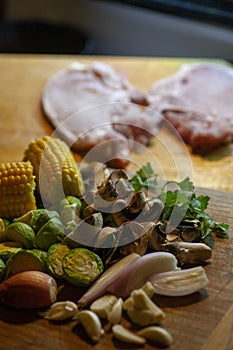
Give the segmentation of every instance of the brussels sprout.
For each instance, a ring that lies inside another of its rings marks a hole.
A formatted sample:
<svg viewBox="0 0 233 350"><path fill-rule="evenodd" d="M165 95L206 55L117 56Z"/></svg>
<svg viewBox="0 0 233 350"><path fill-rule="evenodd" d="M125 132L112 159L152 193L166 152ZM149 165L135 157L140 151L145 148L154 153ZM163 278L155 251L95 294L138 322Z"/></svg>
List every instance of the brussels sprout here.
<svg viewBox="0 0 233 350"><path fill-rule="evenodd" d="M41 229L46 223L52 219L56 219L60 220L60 216L57 211L53 210L49 210L43 209L43 213L42 211L34 225L35 230L37 231Z"/></svg>
<svg viewBox="0 0 233 350"><path fill-rule="evenodd" d="M66 198L61 200L60 203L60 211L61 219L64 225L66 225L70 222L75 220L76 216L80 216L80 214L82 203L79 198L72 196L67 196Z"/></svg>
<svg viewBox="0 0 233 350"><path fill-rule="evenodd" d="M34 209L36 210L31 210L29 211L25 214L20 217L14 219L14 222L20 222L25 223L32 227L35 231L37 231L49 220L55 217L57 217L59 220L59 214L55 211L53 211L45 209Z"/></svg>
<svg viewBox="0 0 233 350"><path fill-rule="evenodd" d="M104 268L103 262L99 256L91 251L85 248L75 248L70 250L70 252L65 255L62 261L62 265L64 273L66 280L72 284L77 286L84 287L88 286L103 272Z"/></svg>
<svg viewBox="0 0 233 350"><path fill-rule="evenodd" d="M5 264L3 260L1 258L0 260L0 282L2 282L4 278L5 272Z"/></svg>
<svg viewBox="0 0 233 350"><path fill-rule="evenodd" d="M46 210L44 209L34 209L36 210L31 210L27 212L23 215L19 217L14 219L13 221L16 222L20 222L25 223L34 228L35 223L38 219L41 214Z"/></svg>
<svg viewBox="0 0 233 350"><path fill-rule="evenodd" d="M40 249L35 248L31 250L33 251L32 252L36 253L40 258L43 262L46 267L47 253L48 252Z"/></svg>
<svg viewBox="0 0 233 350"><path fill-rule="evenodd" d="M44 250L48 250L48 249L52 244L60 242L63 239L64 235L64 228L62 223L59 219L55 218L52 218L42 226L38 232L35 237L34 243L35 247Z"/></svg>
<svg viewBox="0 0 233 350"><path fill-rule="evenodd" d="M60 206L61 210L64 206L69 205L75 205L77 209L81 207L82 203L80 199L74 196L66 196L65 198L60 201Z"/></svg>
<svg viewBox="0 0 233 350"><path fill-rule="evenodd" d="M47 258L46 260L48 272L53 276L59 278L63 278L64 276L64 272L62 266L62 260L65 255L70 251L70 249L67 244L61 243L57 243L52 245L51 245L49 249L48 248Z"/></svg>
<svg viewBox="0 0 233 350"><path fill-rule="evenodd" d="M61 212L61 219L64 225L67 225L70 221L74 221L76 216L76 210L75 205L67 205L65 206L64 206Z"/></svg>
<svg viewBox="0 0 233 350"><path fill-rule="evenodd" d="M22 249L22 244L20 242L16 242L6 241L8 242L4 242L0 243L0 259L6 261L15 253Z"/></svg>
<svg viewBox="0 0 233 350"><path fill-rule="evenodd" d="M7 234L8 240L22 243L23 247L27 249L29 249L33 248L33 243L35 236L35 235L34 231L28 224L19 222L15 222L7 226L6 232Z"/></svg>
<svg viewBox="0 0 233 350"><path fill-rule="evenodd" d="M36 253L31 250L26 250L22 249L11 256L8 260L6 264L6 274L5 278L7 278L12 275L25 271L44 271L44 266L43 262L37 253Z"/></svg>
<svg viewBox="0 0 233 350"><path fill-rule="evenodd" d="M0 242L3 242L7 240L6 228L9 224L10 223L9 220L0 218Z"/></svg>

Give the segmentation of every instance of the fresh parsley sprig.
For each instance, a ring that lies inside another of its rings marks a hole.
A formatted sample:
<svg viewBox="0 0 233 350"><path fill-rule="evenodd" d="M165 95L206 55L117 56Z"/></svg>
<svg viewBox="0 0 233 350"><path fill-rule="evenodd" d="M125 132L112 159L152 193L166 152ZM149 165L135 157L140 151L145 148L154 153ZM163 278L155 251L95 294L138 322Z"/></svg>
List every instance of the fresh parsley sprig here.
<svg viewBox="0 0 233 350"><path fill-rule="evenodd" d="M214 246L214 241L212 234L214 233L216 237L228 238L228 231L229 225L225 223L217 223L206 211L209 203L210 197L202 194L198 196L196 195L194 186L191 180L187 177L182 182L170 181L167 182L160 188L158 197L164 204L164 208L161 219L165 222L170 221L173 215L172 221L176 221L176 218L183 220L188 219L195 220L199 220L200 224L200 240L210 246ZM131 184L135 191L137 192L144 189L156 189L157 191L160 184L158 174L156 174L151 164L148 163L140 169L131 180ZM175 185L175 189L169 189L171 185ZM171 226L174 223L170 222Z"/></svg>

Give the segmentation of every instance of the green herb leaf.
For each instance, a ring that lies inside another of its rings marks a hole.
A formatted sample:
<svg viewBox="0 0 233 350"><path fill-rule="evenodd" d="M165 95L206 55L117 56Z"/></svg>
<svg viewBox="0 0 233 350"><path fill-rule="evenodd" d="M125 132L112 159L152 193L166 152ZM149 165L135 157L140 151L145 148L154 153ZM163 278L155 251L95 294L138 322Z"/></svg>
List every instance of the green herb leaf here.
<svg viewBox="0 0 233 350"><path fill-rule="evenodd" d="M225 223L218 223L205 211L208 206L210 198L205 195L196 196L194 185L188 177L181 182L171 181L166 182L160 189L160 193L158 197L164 204L164 209L160 219L166 224L169 220L169 224L176 225L178 221L187 219L198 220L200 223L200 235L199 239L212 248L214 244L213 233L217 237L228 238L228 231L229 225ZM155 188L158 190L159 181L158 180L158 174L155 173L152 164L148 163L141 168L131 180L131 184L135 191L139 191L145 188ZM173 190L169 189L173 183L177 187Z"/></svg>
<svg viewBox="0 0 233 350"><path fill-rule="evenodd" d="M157 180L158 174L155 173L155 171L152 166L151 163L147 163L147 164L137 171L135 175L131 180L131 184L135 192L136 191L137 192L143 189L144 188L156 188L157 184Z"/></svg>

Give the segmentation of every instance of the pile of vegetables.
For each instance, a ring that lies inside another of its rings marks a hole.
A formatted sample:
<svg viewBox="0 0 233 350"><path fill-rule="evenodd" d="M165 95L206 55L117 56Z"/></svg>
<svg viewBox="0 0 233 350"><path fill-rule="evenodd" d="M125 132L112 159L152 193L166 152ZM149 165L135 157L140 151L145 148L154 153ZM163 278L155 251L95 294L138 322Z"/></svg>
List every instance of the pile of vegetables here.
<svg viewBox="0 0 233 350"><path fill-rule="evenodd" d="M38 308L52 306L42 316L48 319L59 320L75 317L81 322L89 333L88 323L93 325L90 332L96 331L91 340L98 341L102 335L101 316L95 307L99 305L96 301L109 295L114 301L109 308L109 312L104 316L113 326L113 333L118 339L138 344L144 344L146 338L161 340L162 345L170 345L172 337L153 326L164 318L154 321L155 307L150 300L154 293L172 296L181 296L193 293L204 287L209 282L202 265L210 260L215 236L227 238L228 225L224 223L217 223L206 211L210 197L203 195L197 196L192 183L188 178L180 182L170 181L163 184L149 162L132 177L123 170L109 169L102 164L93 163L84 167L78 175L78 180L86 190L78 196L71 193L45 208L37 192L37 208L30 210L15 218L0 218L0 303L19 308ZM63 285L65 280L76 288L86 288L86 292L75 303L71 301L59 302L58 285ZM124 309L133 323L148 328L135 335L130 334L119 325ZM149 285L150 297L144 295ZM144 324L139 324L143 320L150 320ZM69 178L66 170L65 177Z"/></svg>

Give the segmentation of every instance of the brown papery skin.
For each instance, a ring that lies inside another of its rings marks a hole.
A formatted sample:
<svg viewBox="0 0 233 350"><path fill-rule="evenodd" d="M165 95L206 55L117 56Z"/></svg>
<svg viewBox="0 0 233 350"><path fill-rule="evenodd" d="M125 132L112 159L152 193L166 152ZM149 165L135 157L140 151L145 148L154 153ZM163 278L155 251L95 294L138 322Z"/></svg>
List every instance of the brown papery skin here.
<svg viewBox="0 0 233 350"><path fill-rule="evenodd" d="M12 276L3 282L0 286L0 301L2 304L10 306L16 308L38 308L47 307L56 301L57 291L57 286L56 282L54 278L45 273L38 271L25 271ZM52 289L54 291L51 293Z"/></svg>

